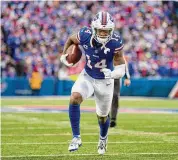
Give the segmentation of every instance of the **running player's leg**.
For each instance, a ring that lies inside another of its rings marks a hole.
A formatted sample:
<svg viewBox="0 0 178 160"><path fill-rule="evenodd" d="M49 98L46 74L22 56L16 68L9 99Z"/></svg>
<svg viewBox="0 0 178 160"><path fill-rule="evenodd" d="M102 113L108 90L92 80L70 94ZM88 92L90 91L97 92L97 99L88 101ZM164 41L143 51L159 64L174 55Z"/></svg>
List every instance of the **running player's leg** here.
<svg viewBox="0 0 178 160"><path fill-rule="evenodd" d="M114 127L116 126L117 112L118 114L119 104L120 89L120 79L115 79L114 82L114 89L112 103L111 110L111 115L110 113L111 117L110 127Z"/></svg>
<svg viewBox="0 0 178 160"><path fill-rule="evenodd" d="M69 151L73 151L77 150L82 143L81 141L80 132L80 105L83 100L89 97L93 94L94 90L89 78L83 73L82 72L72 88L72 93L70 98L69 111L69 116L72 130L73 136L73 138L70 144L68 149Z"/></svg>
<svg viewBox="0 0 178 160"><path fill-rule="evenodd" d="M98 152L99 154L103 154L105 153L107 148L108 130L110 122L109 114L111 106L113 92L114 80L112 79L110 80L100 80L96 81L95 91L94 91L96 106L96 111L98 119L98 123L100 128L100 134L98 146ZM101 88L105 88L106 89L101 89Z"/></svg>

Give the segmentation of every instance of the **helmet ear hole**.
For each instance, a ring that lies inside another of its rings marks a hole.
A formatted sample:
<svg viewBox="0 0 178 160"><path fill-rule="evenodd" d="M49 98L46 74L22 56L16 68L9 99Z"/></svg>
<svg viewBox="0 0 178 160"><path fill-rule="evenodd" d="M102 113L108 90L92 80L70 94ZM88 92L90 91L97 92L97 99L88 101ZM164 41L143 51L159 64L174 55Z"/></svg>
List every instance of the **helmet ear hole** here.
<svg viewBox="0 0 178 160"><path fill-rule="evenodd" d="M113 29L109 29L109 34L111 34L112 30Z"/></svg>

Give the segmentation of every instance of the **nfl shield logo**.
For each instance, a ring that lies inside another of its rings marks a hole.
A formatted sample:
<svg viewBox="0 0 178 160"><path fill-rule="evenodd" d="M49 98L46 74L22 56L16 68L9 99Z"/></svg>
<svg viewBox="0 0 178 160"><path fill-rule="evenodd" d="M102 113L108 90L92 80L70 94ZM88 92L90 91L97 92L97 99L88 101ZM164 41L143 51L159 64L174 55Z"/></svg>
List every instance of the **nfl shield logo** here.
<svg viewBox="0 0 178 160"><path fill-rule="evenodd" d="M84 48L87 49L88 49L88 46L87 45L83 45Z"/></svg>
<svg viewBox="0 0 178 160"><path fill-rule="evenodd" d="M95 53L98 53L98 50L95 50Z"/></svg>

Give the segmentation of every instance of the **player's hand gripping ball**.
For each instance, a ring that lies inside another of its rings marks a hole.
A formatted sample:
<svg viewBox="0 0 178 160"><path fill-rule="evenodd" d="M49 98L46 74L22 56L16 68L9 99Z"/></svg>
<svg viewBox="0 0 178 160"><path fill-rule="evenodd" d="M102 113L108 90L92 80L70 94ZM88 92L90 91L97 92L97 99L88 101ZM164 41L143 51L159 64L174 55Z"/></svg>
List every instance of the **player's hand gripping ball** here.
<svg viewBox="0 0 178 160"><path fill-rule="evenodd" d="M67 50L66 49L66 54L62 55L60 59L62 63L63 63L67 66L69 67L73 66L81 59L82 53L79 47L77 46L79 45L72 44L72 46L71 44Z"/></svg>
<svg viewBox="0 0 178 160"><path fill-rule="evenodd" d="M68 54L68 57L67 55L66 59L69 64L72 63L73 63L74 66L81 58L82 54L82 53L79 47L78 46L78 45L73 44L67 49L66 54Z"/></svg>

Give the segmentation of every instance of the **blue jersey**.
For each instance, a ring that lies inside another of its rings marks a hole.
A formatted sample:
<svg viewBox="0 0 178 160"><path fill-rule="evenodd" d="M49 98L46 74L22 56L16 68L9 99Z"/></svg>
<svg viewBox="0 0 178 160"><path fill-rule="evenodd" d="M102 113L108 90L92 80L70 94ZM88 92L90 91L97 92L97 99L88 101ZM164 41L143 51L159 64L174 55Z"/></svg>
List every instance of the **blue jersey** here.
<svg viewBox="0 0 178 160"><path fill-rule="evenodd" d="M91 28L86 27L82 27L84 28L81 28L77 35L77 37L79 41L79 45L81 45L86 56L86 62L85 69L87 73L88 74L92 77L96 79L104 79L104 73L102 72L101 71L102 68L107 68L111 70L112 72L113 68L113 58L115 53L123 48L124 44L123 45L123 41L119 35L115 33L112 36L111 40L103 46L103 45L99 43L95 40L92 41L93 47L91 45L92 32Z"/></svg>

